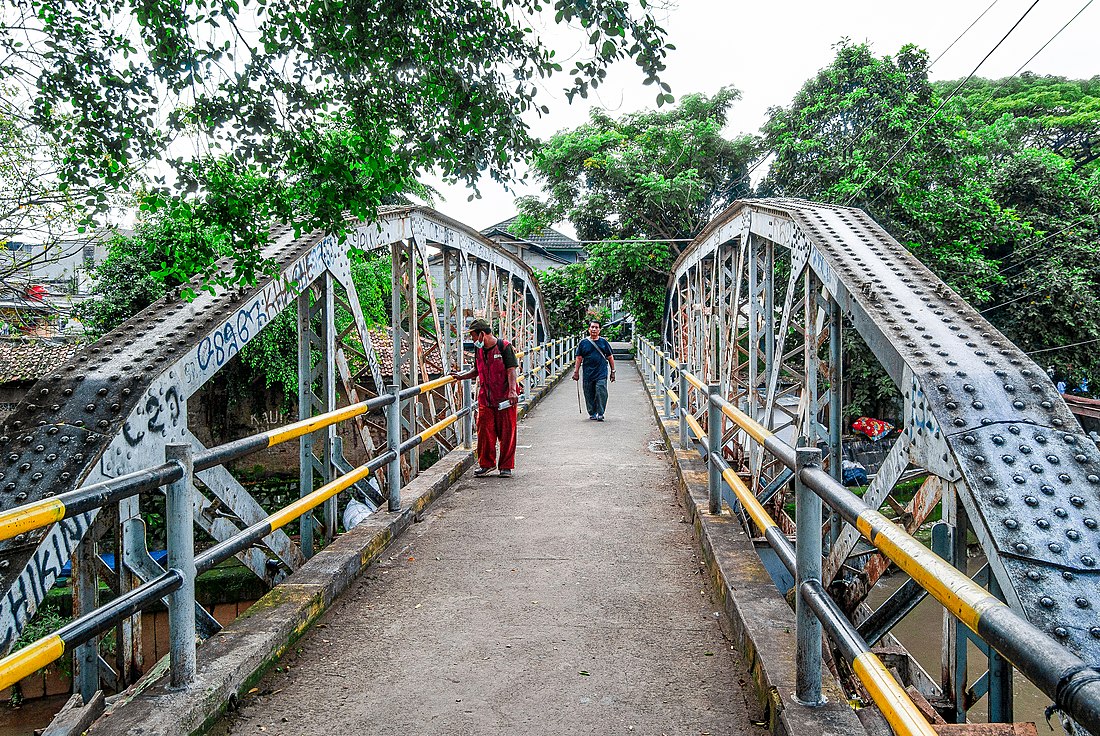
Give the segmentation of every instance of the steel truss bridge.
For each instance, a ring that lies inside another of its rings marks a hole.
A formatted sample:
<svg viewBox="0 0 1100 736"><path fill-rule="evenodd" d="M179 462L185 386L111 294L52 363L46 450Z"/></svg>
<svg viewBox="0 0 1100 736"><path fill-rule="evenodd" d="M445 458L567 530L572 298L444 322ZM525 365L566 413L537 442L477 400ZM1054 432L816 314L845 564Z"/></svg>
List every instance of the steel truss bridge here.
<svg viewBox="0 0 1100 736"><path fill-rule="evenodd" d="M1100 724L1100 619L1096 609L1100 554L1100 454L1041 369L860 210L793 200L739 201L714 220L677 259L669 281L668 306L659 344L638 340L639 363L667 417L678 421L681 442L708 457L711 513L739 515L793 574L797 591L800 695L812 703L823 651L849 692L879 702L897 733L932 733L902 688L909 685L953 723L984 697L991 721L1011 722L1013 665L1094 733ZM472 444L470 388L445 375L464 363L463 322L471 316L489 316L523 351L527 384L545 383L569 365L576 338L551 340L539 290L529 269L514 256L461 224L425 208L393 208L341 239L276 230L265 254L280 271L251 290L202 293L193 303L167 297L116 329L34 386L2 428L0 480L0 637L6 654L71 558L75 621L0 662L0 679L6 684L74 647L78 690L123 689L143 672L139 608L173 593L169 614L193 624L200 640L215 634L219 625L193 599L194 574L233 554L269 585L277 585L337 533L337 494L348 490L374 508L400 506L400 486L419 472L419 451L429 442L443 451ZM188 429L187 402L278 314L293 307L297 313L300 421L286 427L206 449ZM902 403L903 431L860 501L840 485L845 411L845 331L859 337L895 384ZM900 684L874 657L873 646L894 643L890 629L930 593L948 609L942 633L943 669L937 678L912 663ZM269 514L224 466L231 459L292 439L300 442L300 501ZM388 253L392 263L392 325L381 333L368 330L351 275L351 252ZM208 552L193 554L194 528L170 530L168 570L151 559L138 494L167 486L170 505L216 542ZM867 597L893 561L913 578L873 611ZM337 421L353 421L369 462L354 469L336 435ZM172 682L188 683L186 648L194 668L194 636L174 634ZM973 641L989 662L977 682L967 681L967 644ZM941 509L929 552L909 536ZM978 572L966 570L968 534L975 536L987 562ZM899 480L923 479L911 501L894 499ZM100 653L96 634L116 631L114 653ZM96 606L101 579L111 588L112 603ZM300 521L300 544L281 531L290 520ZM798 526L784 507L797 494ZM117 553L113 568L100 561L104 550ZM886 505L896 512L896 524L877 511Z"/></svg>
<svg viewBox="0 0 1100 736"><path fill-rule="evenodd" d="M160 300L76 355L71 362L39 381L4 423L0 440L5 462L0 470L0 512L39 503L164 463L166 445L189 443L199 455L206 449L188 429L188 400L230 362L262 329L286 309L296 311L298 331L299 418L304 420L336 410L338 386L346 404L355 405L427 382L461 364L465 319L488 316L520 348L546 342L549 328L532 270L513 254L469 228L427 208L405 207L382 210L378 222L356 226L343 241L319 233L296 238L289 227L275 229L263 256L277 264L278 273L248 290L220 290L188 302L172 296ZM60 521L42 529L33 527L0 542L0 646L6 654L69 560L73 560L74 616L94 610L100 578L120 597L165 573L151 557L136 494L106 508L82 498ZM228 469L219 464L198 472L191 488L195 526L221 543L268 515ZM330 540L338 527L334 497L315 515L302 516L300 545L278 530L235 555L268 585L275 585L311 556L316 535ZM98 690L100 678L113 689L123 689L143 670L139 615L125 618L118 628L116 652L109 662L89 644L78 654L77 677L85 694ZM389 254L392 266L391 329L373 333L367 326L353 281L349 253ZM300 438L301 496L350 471L333 423ZM462 408L459 386L448 385L406 403L400 419L405 436L414 436ZM358 436L369 456L386 443L387 424L379 406L355 416ZM431 437L443 452L459 443L457 423ZM418 474L419 448L413 448L402 459L405 480ZM199 635L207 637L221 628L199 607ZM96 551L116 551L123 564L109 571L98 560ZM374 507L384 501L375 489L361 482L359 496Z"/></svg>
<svg viewBox="0 0 1100 736"><path fill-rule="evenodd" d="M906 532L913 533L940 507L943 521L934 527L933 550L951 565L966 570L968 532L977 538L987 563L972 577L1034 628L1029 630L1089 663L1100 661L1100 615L1096 607L1100 590L1100 452L1069 410L1045 372L861 210L788 199L738 201L709 224L674 263L662 337L665 387L674 390L672 365L716 384L721 397L777 437L822 448L824 469L838 482L841 478L845 330L856 332L888 375L901 397L904 430L862 497L869 509L892 506ZM981 640L955 617L944 624L942 675L930 679L918 673L912 684L963 722L968 708L987 694L990 721L1012 720L1012 668L1005 662L1003 642ZM881 551L856 546L862 534L835 509L822 525L824 560L820 580L849 618L859 623L871 615L865 600L891 562ZM765 502L783 533L795 534L796 525L782 508L794 496L793 469L752 440L738 423L719 413L721 457L745 476L756 497ZM885 601L866 630L880 638L928 593L928 580L916 580ZM709 398L688 383L682 412L705 428ZM967 639L974 640L989 658L986 674L967 686ZM925 479L912 499L903 503L891 497L900 479L916 475Z"/></svg>

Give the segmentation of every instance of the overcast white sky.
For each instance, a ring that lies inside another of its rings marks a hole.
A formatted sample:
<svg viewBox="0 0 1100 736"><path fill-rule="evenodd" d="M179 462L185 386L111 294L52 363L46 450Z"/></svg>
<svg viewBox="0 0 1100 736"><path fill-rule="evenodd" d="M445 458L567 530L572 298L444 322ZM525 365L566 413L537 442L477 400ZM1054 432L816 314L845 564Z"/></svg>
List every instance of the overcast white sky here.
<svg viewBox="0 0 1100 736"><path fill-rule="evenodd" d="M726 84L740 89L743 97L732 109L727 133L758 132L769 106L787 105L805 80L832 61L834 44L846 36L856 42L869 41L878 55L894 53L907 42L923 46L935 60L987 7L992 9L931 68L934 80L964 78L1036 0L929 0L902 3L891 0L773 0L761 2L682 0L668 9L664 26L677 49L670 53L665 78L677 96L695 91L711 94ZM586 122L590 107L601 107L616 115L654 107L655 87L642 85L642 74L625 62L613 70L597 96L568 105L559 90L566 80L550 80L538 98L552 109L548 117L530 119L535 134L542 137ZM979 70L978 76L997 78L1012 74L1090 0L1040 0L1024 21ZM1026 70L1075 78L1089 78L1100 74L1100 1L1086 9ZM479 229L514 215L513 199L520 194L540 193L534 181L510 193L486 177L481 184L482 199L466 202L472 190L430 182L441 190L446 200L435 203L439 211ZM559 58L577 50L577 41L559 41ZM572 228L565 223L559 229L572 234ZM552 102L541 98L548 92Z"/></svg>

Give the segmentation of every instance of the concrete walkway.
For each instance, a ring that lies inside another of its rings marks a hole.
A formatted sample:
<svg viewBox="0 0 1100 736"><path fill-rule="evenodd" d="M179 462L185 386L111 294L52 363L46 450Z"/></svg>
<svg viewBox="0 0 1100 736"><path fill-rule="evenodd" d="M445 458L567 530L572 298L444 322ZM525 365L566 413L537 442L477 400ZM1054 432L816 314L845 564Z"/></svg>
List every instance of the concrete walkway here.
<svg viewBox="0 0 1100 736"><path fill-rule="evenodd" d="M369 570L244 700L241 710L215 728L214 733L346 736L366 734L742 734L762 736L744 668L721 631L674 488L668 461L655 444L658 434L637 373L626 363L612 387L606 422L597 424L578 412L574 382L566 380L520 425L516 475L511 479L465 477L394 545L387 559Z"/></svg>

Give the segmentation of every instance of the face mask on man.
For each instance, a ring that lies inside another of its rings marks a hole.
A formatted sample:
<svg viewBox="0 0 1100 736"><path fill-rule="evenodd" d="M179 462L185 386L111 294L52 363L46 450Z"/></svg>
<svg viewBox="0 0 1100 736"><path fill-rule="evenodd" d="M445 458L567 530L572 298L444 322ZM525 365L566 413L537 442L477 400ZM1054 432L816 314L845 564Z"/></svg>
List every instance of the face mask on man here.
<svg viewBox="0 0 1100 736"><path fill-rule="evenodd" d="M479 340L475 340L473 344L478 349L483 349L485 345L483 337Z"/></svg>

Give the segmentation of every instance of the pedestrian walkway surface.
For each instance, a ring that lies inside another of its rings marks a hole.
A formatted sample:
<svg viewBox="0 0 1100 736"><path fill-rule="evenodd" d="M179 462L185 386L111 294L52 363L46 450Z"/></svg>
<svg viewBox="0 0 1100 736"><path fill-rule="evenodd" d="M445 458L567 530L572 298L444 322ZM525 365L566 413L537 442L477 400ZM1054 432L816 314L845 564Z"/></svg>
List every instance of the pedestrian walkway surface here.
<svg viewBox="0 0 1100 736"><path fill-rule="evenodd" d="M744 666L723 635L676 489L638 373L627 363L611 388L606 422L596 423L578 411L575 383L566 379L519 426L517 468L512 479L466 475L365 574L243 701L241 709L214 728L217 734L490 734L764 734Z"/></svg>

